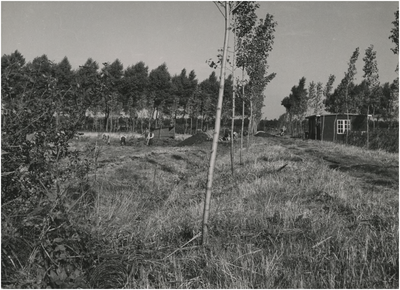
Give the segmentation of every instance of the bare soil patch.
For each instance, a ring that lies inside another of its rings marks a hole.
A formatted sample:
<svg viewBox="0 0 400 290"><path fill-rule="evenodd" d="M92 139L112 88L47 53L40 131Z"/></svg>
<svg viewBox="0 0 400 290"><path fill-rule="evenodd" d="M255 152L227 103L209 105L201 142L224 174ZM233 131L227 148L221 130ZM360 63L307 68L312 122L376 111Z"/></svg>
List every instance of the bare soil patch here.
<svg viewBox="0 0 400 290"><path fill-rule="evenodd" d="M198 144L200 144L207 141L210 141L210 136L207 134L203 132L197 132L196 134L184 140L178 144L176 145L180 147L185 146L192 146Z"/></svg>
<svg viewBox="0 0 400 290"><path fill-rule="evenodd" d="M257 132L255 135L255 137L277 137L280 135L276 135L266 132Z"/></svg>

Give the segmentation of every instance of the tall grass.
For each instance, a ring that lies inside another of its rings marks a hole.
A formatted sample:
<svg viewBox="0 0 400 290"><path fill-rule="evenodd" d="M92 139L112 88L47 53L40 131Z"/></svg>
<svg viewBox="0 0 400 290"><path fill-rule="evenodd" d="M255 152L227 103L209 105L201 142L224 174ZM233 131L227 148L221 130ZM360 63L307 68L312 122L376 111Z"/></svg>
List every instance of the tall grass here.
<svg viewBox="0 0 400 290"><path fill-rule="evenodd" d="M289 148L269 139L255 139L243 165L236 164L235 178L230 177L230 158L222 148L216 165L210 216L210 242L208 247L200 247L200 231L206 182L207 151L167 149L163 152L121 163L99 174L96 187L100 200L90 219L98 221L91 232L99 238L98 246L103 254L99 259L98 272L92 274L99 286L104 285L100 269L109 273L110 269L102 265L121 263L123 287L136 288L372 288L398 288L398 253L398 191L394 188L367 185L362 179L353 177L345 172L330 169L321 159ZM355 156L361 159L368 157L385 164L396 164L399 156L386 153L374 153L358 148L345 148L341 145L315 142L307 146L326 146L322 150ZM304 145L300 140L291 146L297 149Z"/></svg>

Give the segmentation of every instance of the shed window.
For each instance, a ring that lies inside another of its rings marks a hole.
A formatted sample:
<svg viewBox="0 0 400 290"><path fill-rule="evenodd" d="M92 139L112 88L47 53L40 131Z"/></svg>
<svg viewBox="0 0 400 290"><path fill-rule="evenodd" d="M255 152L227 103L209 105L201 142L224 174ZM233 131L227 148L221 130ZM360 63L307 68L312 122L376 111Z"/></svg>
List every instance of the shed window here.
<svg viewBox="0 0 400 290"><path fill-rule="evenodd" d="M346 119L344 120L337 120L337 134L343 134L347 131L346 130L350 131L350 120Z"/></svg>

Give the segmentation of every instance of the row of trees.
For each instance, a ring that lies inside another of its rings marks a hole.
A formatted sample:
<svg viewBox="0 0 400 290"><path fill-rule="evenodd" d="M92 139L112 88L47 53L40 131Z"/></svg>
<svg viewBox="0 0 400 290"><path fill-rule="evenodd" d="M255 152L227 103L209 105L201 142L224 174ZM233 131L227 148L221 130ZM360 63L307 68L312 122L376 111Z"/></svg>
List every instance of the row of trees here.
<svg viewBox="0 0 400 290"><path fill-rule="evenodd" d="M214 70L208 78L199 83L194 70L188 72L184 68L179 75L171 76L165 63L150 71L143 61L124 69L122 64L118 59L111 63L103 63L103 67L99 70L99 64L90 58L78 70L73 70L67 57L57 64L53 63L44 55L27 63L19 50L11 54L2 56L2 73L5 84L4 89L8 90L2 100L3 119L7 121L7 116L12 112L19 112L21 105L29 107L30 103L40 104L46 97L46 102L51 102L58 123L64 116L71 116L82 124L85 114L91 112L95 119L94 124L98 124L96 119L101 115L104 122L100 128L92 128L96 130L111 131L119 125L115 120L124 112L130 120L131 130L135 129L138 119L145 117L149 121L155 116L154 124L148 124L157 126L161 125L162 119L169 119L174 121L178 118L183 118L185 122L189 119L196 122L195 126L200 128L214 120L219 86L219 80ZM233 78L230 74L225 81L222 119L225 125L231 114L233 83ZM44 91L51 85L53 96L48 98ZM237 100L251 101L238 95ZM36 89L31 90L32 95L26 95L31 87ZM256 116L261 119L261 107ZM235 114L242 114L239 107ZM248 114L247 106L244 114ZM24 99L18 101L20 97Z"/></svg>
<svg viewBox="0 0 400 290"><path fill-rule="evenodd" d="M364 64L363 70L364 74L361 84L354 84L354 77L357 72L355 65L359 56L359 48L356 48L352 55L348 64L348 68L338 86L333 90L333 85L336 78L334 75L330 75L326 85L320 82L316 83L312 80L307 87L305 77L300 78L298 86L293 86L289 95L283 99L281 103L286 109L286 114L289 122L291 125L293 120L303 120L306 115L316 114L320 114L326 111L330 113L344 113L371 114L383 120L393 120L397 119L399 111L398 98L399 87L398 86L398 77L391 83L380 84L376 56L376 52L371 44L366 50L363 58ZM399 10L395 14L396 20L393 22L394 26L390 39L396 44L395 48L391 49L395 54L398 54L398 16ZM398 64L396 70L398 72Z"/></svg>
<svg viewBox="0 0 400 290"><path fill-rule="evenodd" d="M111 131L118 127L116 120L123 111L128 118L129 130L134 130L139 119L147 118L150 126L159 126L163 119L169 119L174 121L178 118L191 122L190 127L203 128L214 120L220 81L214 70L202 83L198 81L194 70L189 72L184 68L179 75L171 76L165 63L150 71L143 61L125 68L118 59L111 63L103 63L101 68L97 62L90 58L77 69L73 69L67 57L58 63L52 63L45 54L27 63L19 50L9 55L2 55L2 72L5 94L2 100L3 121L7 122L11 112L19 112L22 106L30 107L30 103L37 105L44 102L54 110L53 116L58 124L63 117L73 117L76 122L82 125L89 111L94 118L95 131ZM235 116L250 116L250 131L254 131L262 116L261 108L265 105L263 92L267 84L275 77L275 73L267 74L268 66L266 60L272 47L276 23L271 15L267 14L265 19L257 19L255 11L260 5L250 2L241 4L235 12L235 18L231 18L236 38L231 66L232 75L224 76L224 86L221 118L224 125ZM234 76L236 67L242 69L242 79L239 83ZM99 115L103 122L99 128ZM217 65L209 63L211 67L217 68ZM155 115L155 124L150 123ZM243 105L235 107L235 102ZM221 53L218 57L221 63ZM46 96L51 92L52 97ZM246 73L247 79L243 79ZM49 86L53 87L48 91Z"/></svg>

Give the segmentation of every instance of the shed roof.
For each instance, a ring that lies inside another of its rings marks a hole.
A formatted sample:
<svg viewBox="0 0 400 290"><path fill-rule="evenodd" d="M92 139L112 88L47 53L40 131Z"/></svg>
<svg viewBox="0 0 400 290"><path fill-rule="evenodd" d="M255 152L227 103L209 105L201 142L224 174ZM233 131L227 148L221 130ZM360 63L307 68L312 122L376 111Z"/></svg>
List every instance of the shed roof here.
<svg viewBox="0 0 400 290"><path fill-rule="evenodd" d="M367 116L364 114L360 114L350 113L346 114L348 113L333 113L329 114L311 115L304 118L310 118L318 116L331 116L342 115L357 116Z"/></svg>

